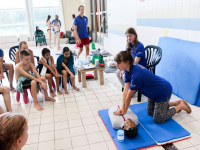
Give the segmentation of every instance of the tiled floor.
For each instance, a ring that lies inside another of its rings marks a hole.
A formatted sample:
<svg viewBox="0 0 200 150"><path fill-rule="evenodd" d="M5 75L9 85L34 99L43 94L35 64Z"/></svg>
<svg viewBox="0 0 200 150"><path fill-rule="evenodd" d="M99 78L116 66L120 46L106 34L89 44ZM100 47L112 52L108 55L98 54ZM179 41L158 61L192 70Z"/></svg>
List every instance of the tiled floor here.
<svg viewBox="0 0 200 150"><path fill-rule="evenodd" d="M98 110L108 108L114 105L122 103L122 96L121 87L114 73L106 74L104 72L104 85L100 86L97 80L87 80L87 88L81 88L81 83L78 82L76 77L76 85L80 88L80 92L75 92L69 85L68 88L70 94L58 96L55 103L42 101L42 94L38 95L41 105L46 109L42 111L38 111L33 107L32 98L29 96L30 102L27 104L23 104L22 98L20 102L16 102L14 93L12 93L12 107L14 112L17 112L25 116L28 120L28 128L29 137L27 143L23 148L23 150L116 150L116 148L112 141L112 140L107 131L98 114ZM192 138L174 143L174 144L178 149L191 150L196 150L200 149L200 108L192 105L193 113L189 115L182 111L182 112L174 116L173 118L192 134ZM36 48L32 48L35 55L40 55L41 51L40 47ZM151 148L147 150L163 150L163 148L159 146ZM173 95L171 101L177 100L179 98ZM132 100L132 104L137 103L136 96ZM4 106L2 97L0 97L0 105ZM7 59L8 49L5 52L6 61ZM52 49L52 55L59 51L53 50ZM143 95L142 102L146 101L146 99ZM4 80L4 85L7 85L6 81L7 79Z"/></svg>

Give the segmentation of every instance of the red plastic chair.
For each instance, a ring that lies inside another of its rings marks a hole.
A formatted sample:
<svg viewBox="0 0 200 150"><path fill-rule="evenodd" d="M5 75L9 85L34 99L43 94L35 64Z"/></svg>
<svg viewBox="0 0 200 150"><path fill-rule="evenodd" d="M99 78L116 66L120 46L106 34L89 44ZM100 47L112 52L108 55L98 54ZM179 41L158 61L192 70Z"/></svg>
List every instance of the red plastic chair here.
<svg viewBox="0 0 200 150"><path fill-rule="evenodd" d="M52 77L52 86L54 89L55 91L55 83Z"/></svg>
<svg viewBox="0 0 200 150"><path fill-rule="evenodd" d="M24 103L27 104L28 100L28 91L27 90L29 89L32 96L31 89L32 88L27 88L23 89L24 92L23 97ZM18 103L20 99L20 94L18 90L16 93L16 99Z"/></svg>

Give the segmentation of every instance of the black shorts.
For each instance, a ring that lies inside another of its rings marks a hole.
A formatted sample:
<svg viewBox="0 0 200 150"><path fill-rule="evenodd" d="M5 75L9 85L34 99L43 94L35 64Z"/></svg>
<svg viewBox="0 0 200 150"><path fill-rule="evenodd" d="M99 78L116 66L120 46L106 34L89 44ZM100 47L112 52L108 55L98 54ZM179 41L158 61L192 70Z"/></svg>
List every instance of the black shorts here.
<svg viewBox="0 0 200 150"><path fill-rule="evenodd" d="M22 82L23 88L30 88L31 87L31 83L32 79L28 79L30 80L24 80L26 81Z"/></svg>

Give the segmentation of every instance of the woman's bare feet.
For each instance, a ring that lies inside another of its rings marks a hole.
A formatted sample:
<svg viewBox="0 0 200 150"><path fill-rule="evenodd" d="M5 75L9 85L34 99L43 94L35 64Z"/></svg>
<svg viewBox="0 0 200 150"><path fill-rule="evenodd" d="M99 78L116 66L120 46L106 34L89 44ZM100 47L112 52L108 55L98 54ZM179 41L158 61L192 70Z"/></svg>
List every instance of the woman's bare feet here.
<svg viewBox="0 0 200 150"><path fill-rule="evenodd" d="M53 97L54 97L58 96L52 91L50 91L50 95Z"/></svg>
<svg viewBox="0 0 200 150"><path fill-rule="evenodd" d="M34 107L38 110L43 110L45 109L41 106L40 106L38 102L36 103L34 103Z"/></svg>
<svg viewBox="0 0 200 150"><path fill-rule="evenodd" d="M52 101L54 102L57 101L53 98L49 97L45 97L45 101Z"/></svg>
<svg viewBox="0 0 200 150"><path fill-rule="evenodd" d="M78 90L80 89L75 86L73 86L73 89L77 91L80 91Z"/></svg>
<svg viewBox="0 0 200 150"><path fill-rule="evenodd" d="M16 90L12 85L10 88L10 91L16 92Z"/></svg>
<svg viewBox="0 0 200 150"><path fill-rule="evenodd" d="M69 93L66 88L64 88L65 94L69 94Z"/></svg>
<svg viewBox="0 0 200 150"><path fill-rule="evenodd" d="M52 49L54 48L50 46L50 49Z"/></svg>
<svg viewBox="0 0 200 150"><path fill-rule="evenodd" d="M62 95L63 93L59 90L57 91L58 95Z"/></svg>
<svg viewBox="0 0 200 150"><path fill-rule="evenodd" d="M182 100L180 104L175 107L177 113L181 111L181 110L185 110L189 115L192 111L189 105L186 101L187 100Z"/></svg>
<svg viewBox="0 0 200 150"><path fill-rule="evenodd" d="M178 101L171 102L169 103L169 107L176 106L180 104L182 100L176 100Z"/></svg>

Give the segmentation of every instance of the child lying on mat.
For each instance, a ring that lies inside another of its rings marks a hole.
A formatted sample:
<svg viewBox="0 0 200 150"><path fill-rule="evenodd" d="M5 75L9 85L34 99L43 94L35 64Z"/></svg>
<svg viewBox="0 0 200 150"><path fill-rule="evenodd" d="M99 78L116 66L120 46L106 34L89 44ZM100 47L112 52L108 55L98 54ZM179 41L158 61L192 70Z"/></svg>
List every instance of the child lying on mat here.
<svg viewBox="0 0 200 150"><path fill-rule="evenodd" d="M111 107L108 112L111 123L113 128L116 129L123 129L125 133L125 136L129 138L132 138L136 136L138 131L138 129L136 125L138 125L138 118L129 108L126 113L127 114L121 115L114 115L114 112L120 109L121 108L123 107L118 105L117 105L112 107Z"/></svg>
<svg viewBox="0 0 200 150"><path fill-rule="evenodd" d="M40 76L37 72L34 66L30 61L31 61L31 56L30 52L26 50L22 50L21 52L20 50L20 60L21 62L16 65L15 70L15 75L17 83L17 91L20 91L18 92L23 93L23 90L24 86L29 85L31 85L31 91L33 98L34 103L34 107L38 110L43 110L43 107L40 106L38 102L37 95L37 89L40 90L40 86L41 86L44 92L46 102L47 101L54 101L56 100L48 96L47 91L46 79L44 76L40 77ZM31 71L34 73L30 74L30 72ZM40 83L40 85L39 87L38 83Z"/></svg>

